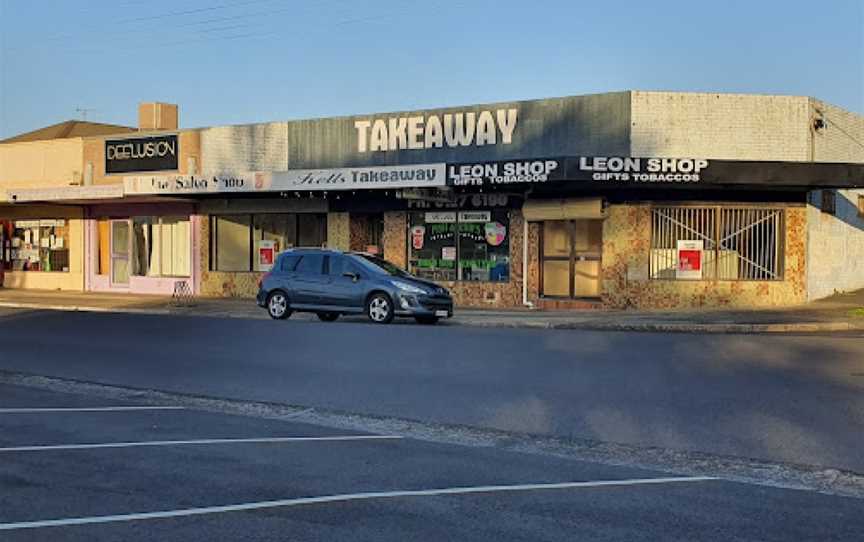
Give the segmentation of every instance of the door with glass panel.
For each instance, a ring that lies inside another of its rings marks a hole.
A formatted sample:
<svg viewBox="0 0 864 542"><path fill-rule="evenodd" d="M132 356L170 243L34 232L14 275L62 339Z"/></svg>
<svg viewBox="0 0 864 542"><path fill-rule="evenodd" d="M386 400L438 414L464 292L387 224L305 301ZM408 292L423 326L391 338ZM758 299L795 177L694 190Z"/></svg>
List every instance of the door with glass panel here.
<svg viewBox="0 0 864 542"><path fill-rule="evenodd" d="M592 298L600 296L600 274L602 254L602 220L587 219L561 220L546 221L542 223L541 246L541 295L548 297L571 298Z"/></svg>
<svg viewBox="0 0 864 542"><path fill-rule="evenodd" d="M130 270L131 230L129 220L112 220L110 224L111 238L110 244L111 248L110 277L112 286L125 287L129 285Z"/></svg>

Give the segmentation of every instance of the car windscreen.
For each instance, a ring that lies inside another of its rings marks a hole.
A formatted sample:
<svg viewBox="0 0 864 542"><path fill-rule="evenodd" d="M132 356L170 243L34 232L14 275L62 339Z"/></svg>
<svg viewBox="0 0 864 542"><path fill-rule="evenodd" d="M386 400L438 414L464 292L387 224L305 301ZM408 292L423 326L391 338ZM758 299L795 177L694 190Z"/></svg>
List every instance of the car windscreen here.
<svg viewBox="0 0 864 542"><path fill-rule="evenodd" d="M393 276L406 277L410 277L410 274L409 274L397 266L383 259L371 255L361 254L354 255L354 259L364 267L378 273L384 273Z"/></svg>

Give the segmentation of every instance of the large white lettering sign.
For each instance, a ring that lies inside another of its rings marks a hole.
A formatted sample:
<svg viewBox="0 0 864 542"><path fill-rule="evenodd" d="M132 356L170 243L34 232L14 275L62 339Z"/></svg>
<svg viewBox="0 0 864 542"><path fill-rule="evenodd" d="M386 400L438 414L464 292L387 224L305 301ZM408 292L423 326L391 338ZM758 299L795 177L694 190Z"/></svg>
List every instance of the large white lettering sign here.
<svg viewBox="0 0 864 542"><path fill-rule="evenodd" d="M354 124L357 134L357 149L360 153L409 149L421 149L468 146L480 146L502 144L511 144L517 122L518 110L514 108L490 111L485 109L478 114L474 112L421 116L397 117L357 120Z"/></svg>

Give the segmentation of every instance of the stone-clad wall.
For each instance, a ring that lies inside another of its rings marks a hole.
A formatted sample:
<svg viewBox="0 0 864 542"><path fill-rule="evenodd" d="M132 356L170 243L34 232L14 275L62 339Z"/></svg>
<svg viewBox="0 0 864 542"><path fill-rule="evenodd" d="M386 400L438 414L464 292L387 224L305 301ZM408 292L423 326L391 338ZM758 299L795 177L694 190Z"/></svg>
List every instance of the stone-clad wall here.
<svg viewBox="0 0 864 542"><path fill-rule="evenodd" d="M404 269L407 267L406 255L407 247L407 213L402 211L384 213L384 232L383 236L384 254L384 258L394 264Z"/></svg>
<svg viewBox="0 0 864 542"><path fill-rule="evenodd" d="M787 208L785 213L786 235L784 280L778 281L707 281L650 280L648 270L650 253L651 209L649 204L610 205L603 229L602 295L603 305L609 308L672 309L711 307L757 307L794 305L806 301L805 269L806 249L806 210L803 206Z"/></svg>
<svg viewBox="0 0 864 542"><path fill-rule="evenodd" d="M327 247L334 249L346 251L349 250L350 240L350 235L349 214L346 212L330 212L327 216Z"/></svg>

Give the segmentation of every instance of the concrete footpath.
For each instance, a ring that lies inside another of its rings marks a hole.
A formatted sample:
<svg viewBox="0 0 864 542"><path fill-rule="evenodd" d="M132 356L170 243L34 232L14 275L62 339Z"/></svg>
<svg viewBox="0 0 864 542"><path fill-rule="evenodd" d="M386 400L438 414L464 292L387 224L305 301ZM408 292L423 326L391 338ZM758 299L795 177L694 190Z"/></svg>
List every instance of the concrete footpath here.
<svg viewBox="0 0 864 542"><path fill-rule="evenodd" d="M484 327L604 330L719 333L787 333L864 331L864 289L796 307L756 310L729 310L707 309L696 311L612 311L596 310L574 311L542 311L526 309L496 310L457 308L455 317L442 324ZM267 314L250 299L201 297L181 303L164 296L0 289L0 307L17 309L161 314L245 318L267 318ZM292 319L314 319L315 315L297 314ZM346 321L365 321L363 317L351 316Z"/></svg>

